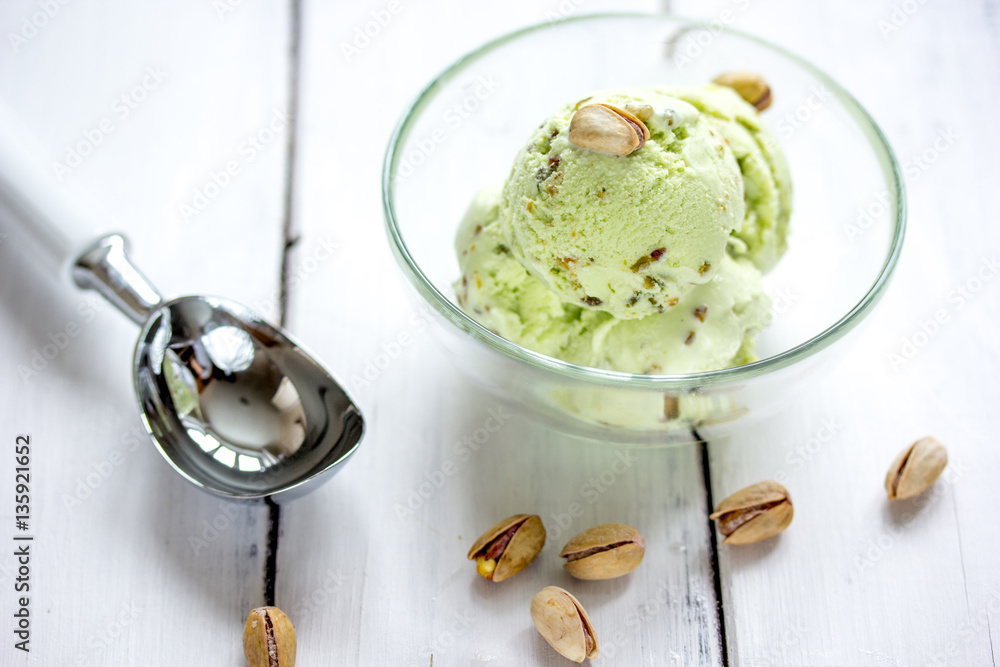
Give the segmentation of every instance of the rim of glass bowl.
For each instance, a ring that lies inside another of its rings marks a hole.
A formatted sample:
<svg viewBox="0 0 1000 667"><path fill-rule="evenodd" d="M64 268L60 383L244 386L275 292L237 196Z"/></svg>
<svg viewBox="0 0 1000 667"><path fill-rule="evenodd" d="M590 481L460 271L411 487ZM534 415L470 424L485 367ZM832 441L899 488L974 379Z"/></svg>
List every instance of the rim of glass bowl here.
<svg viewBox="0 0 1000 667"><path fill-rule="evenodd" d="M790 366L830 346L856 326L881 298L893 272L902 248L906 223L905 192L897 160L883 133L868 113L851 94L818 68L785 49L746 32L727 28L722 31L757 43L789 59L824 83L855 120L871 143L889 183L896 210L895 228L891 245L877 278L860 301L834 324L809 340L778 354L747 365L705 372L674 375L651 375L633 374L581 366L543 355L518 345L485 328L467 315L429 280L412 256L397 223L394 205L394 175L402 146L422 109L441 87L481 57L514 40L561 25L615 19L666 20L696 28L720 30L706 21L666 14L620 13L603 13L575 16L527 27L497 38L462 57L429 83L405 112L392 133L383 164L382 198L387 230L396 258L410 282L438 313L460 329L503 355L572 380L593 382L612 387L669 391L738 383Z"/></svg>

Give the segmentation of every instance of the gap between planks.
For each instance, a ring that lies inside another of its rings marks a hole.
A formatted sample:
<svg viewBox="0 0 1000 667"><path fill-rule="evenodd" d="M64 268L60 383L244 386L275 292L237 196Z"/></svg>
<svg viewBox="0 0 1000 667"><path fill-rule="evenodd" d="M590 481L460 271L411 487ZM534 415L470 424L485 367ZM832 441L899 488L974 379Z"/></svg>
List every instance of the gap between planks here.
<svg viewBox="0 0 1000 667"><path fill-rule="evenodd" d="M289 299L288 284L291 251L299 238L293 227L293 214L298 118L301 24L302 5L300 0L289 0L290 13L289 77L288 86L288 115L291 119L286 147L286 157L282 224L283 238L281 249L279 313L279 325L284 326L286 320ZM269 513L266 568L264 586L266 605L274 605L280 528L281 507L269 498L265 498ZM718 627L721 663L725 667L729 667L717 538L713 521L709 520L710 552L716 600L716 618ZM693 428L692 433L700 448L706 503L710 513L714 505L712 491L710 462L707 441ZM663 0L663 6L667 12L670 7L670 0ZM434 663L433 653L430 658L431 667Z"/></svg>
<svg viewBox="0 0 1000 667"><path fill-rule="evenodd" d="M715 525L712 519L707 518L708 528L711 565L713 574L713 582L716 600L716 616L721 663L723 667L729 667L728 647L725 623L718 544ZM692 427L691 434L697 442L700 450L707 514L711 514L715 506L712 489L710 459L707 440L701 436L696 427Z"/></svg>
<svg viewBox="0 0 1000 667"><path fill-rule="evenodd" d="M278 324L283 327L286 321L289 297L288 282L291 251L298 239L293 227L293 216L298 116L301 25L302 5L301 0L289 0L290 21L289 48L289 66L287 98L287 114L290 119L286 147L284 190L282 221L282 238L279 283L279 309ZM280 529L281 507L269 497L264 500L268 508L268 526L266 564L264 578L264 590L265 604L272 607L275 603L275 592Z"/></svg>

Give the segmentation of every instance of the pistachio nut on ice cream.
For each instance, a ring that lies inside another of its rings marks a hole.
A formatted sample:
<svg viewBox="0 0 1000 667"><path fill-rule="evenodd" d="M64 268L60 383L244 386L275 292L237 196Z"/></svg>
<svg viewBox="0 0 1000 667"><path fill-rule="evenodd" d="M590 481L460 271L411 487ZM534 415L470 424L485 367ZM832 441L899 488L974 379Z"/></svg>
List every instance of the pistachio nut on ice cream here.
<svg viewBox="0 0 1000 667"><path fill-rule="evenodd" d="M760 271L769 270L785 251L791 199L789 171L773 135L760 121L757 110L730 87L711 84L693 87L652 87L602 92L563 108L542 123L519 153L507 181L477 193L457 232L456 246L462 277L455 285L459 304L472 318L499 335L536 352L581 365L640 374L677 374L712 370L752 362L755 335L769 323L770 303L763 289Z"/></svg>

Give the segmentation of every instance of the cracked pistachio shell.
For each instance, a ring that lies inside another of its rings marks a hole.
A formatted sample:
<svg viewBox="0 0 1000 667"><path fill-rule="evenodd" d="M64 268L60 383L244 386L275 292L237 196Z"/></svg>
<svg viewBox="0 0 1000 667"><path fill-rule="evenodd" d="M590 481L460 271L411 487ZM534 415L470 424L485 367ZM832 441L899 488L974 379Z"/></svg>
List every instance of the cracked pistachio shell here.
<svg viewBox="0 0 1000 667"><path fill-rule="evenodd" d="M623 524L611 523L596 526L577 535L566 544L560 555L568 560L563 567L574 577L587 580L600 580L620 577L636 569L643 560L645 549L645 540L636 529Z"/></svg>
<svg viewBox="0 0 1000 667"><path fill-rule="evenodd" d="M561 588L549 585L533 597L531 604L531 616L536 629L553 649L563 656L579 664L586 658L596 659L600 652L598 640L589 617L580 603L573 595Z"/></svg>
<svg viewBox="0 0 1000 667"><path fill-rule="evenodd" d="M260 607L251 611L247 617L243 637L243 647L248 667L294 667L296 656L296 637L294 627L285 613L276 607Z"/></svg>
<svg viewBox="0 0 1000 667"><path fill-rule="evenodd" d="M571 119L568 136L571 143L585 149L622 156L628 155L642 147L651 135L644 122L628 111L606 104L591 104L579 108Z"/></svg>
<svg viewBox="0 0 1000 667"><path fill-rule="evenodd" d="M543 548L546 537L546 532L540 517L536 515L519 514L507 518L497 523L477 539L470 549L467 556L469 560L477 561L477 569L484 578L498 583L518 573L533 561ZM511 529L515 529L509 541L497 557L481 560L490 550L491 546L506 535Z"/></svg>
<svg viewBox="0 0 1000 667"><path fill-rule="evenodd" d="M787 528L791 522L794 514L792 503L787 490L782 485L772 481L765 481L747 487L722 500L709 518L718 521L719 531L726 537L724 544L740 545L753 543L776 536Z"/></svg>
<svg viewBox="0 0 1000 667"><path fill-rule="evenodd" d="M731 88L737 92L744 100L755 107L758 111L762 111L769 107L772 101L771 90L765 78L759 74L751 72L739 71L737 72L728 72L720 75L713 80L714 83Z"/></svg>
<svg viewBox="0 0 1000 667"><path fill-rule="evenodd" d="M906 499L920 494L932 486L947 465L948 461L947 451L943 445L933 437L926 437L917 441L902 451L893 462L886 475L885 488L889 499Z"/></svg>

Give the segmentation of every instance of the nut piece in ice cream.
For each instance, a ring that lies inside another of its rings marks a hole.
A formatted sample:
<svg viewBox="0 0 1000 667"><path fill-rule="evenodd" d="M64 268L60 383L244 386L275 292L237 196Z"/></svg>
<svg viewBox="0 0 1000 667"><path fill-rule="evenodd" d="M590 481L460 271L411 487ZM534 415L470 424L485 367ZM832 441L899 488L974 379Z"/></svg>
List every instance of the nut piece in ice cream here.
<svg viewBox="0 0 1000 667"><path fill-rule="evenodd" d="M574 577L587 580L600 580L620 577L634 570L643 560L645 548L645 540L637 530L624 524L610 523L596 526L581 533L570 540L559 555L566 558L565 569Z"/></svg>
<svg viewBox="0 0 1000 667"><path fill-rule="evenodd" d="M498 222L503 241L514 259L564 303L624 319L641 319L670 309L690 288L713 281L724 258L731 234L745 219L747 197L736 157L725 137L697 107L655 88L603 92L579 109L567 104L544 120L518 154L502 191ZM730 89L712 85L710 89L754 115L755 110ZM652 112L648 125L624 108L628 105L643 115ZM593 136L582 130L592 128ZM699 272L708 263L710 270Z"/></svg>
<svg viewBox="0 0 1000 667"><path fill-rule="evenodd" d="M246 621L243 637L243 646L248 667L294 667L296 655L296 634L293 626L286 614L276 607L267 606L254 609L249 614Z"/></svg>
<svg viewBox="0 0 1000 667"><path fill-rule="evenodd" d="M518 573L533 561L540 552L545 542L546 532L539 516L519 514L500 521L477 539L468 553L468 559L476 561L478 573L486 579L496 582L502 581Z"/></svg>
<svg viewBox="0 0 1000 667"><path fill-rule="evenodd" d="M555 651L572 661L580 663L587 658L596 659L599 654L599 644L589 617L580 603L573 595L561 588L549 585L533 597L531 604L531 616L536 629Z"/></svg>
<svg viewBox="0 0 1000 667"><path fill-rule="evenodd" d="M645 124L653 117L655 109L650 104L642 103L626 103L624 109L628 112L632 114Z"/></svg>
<svg viewBox="0 0 1000 667"><path fill-rule="evenodd" d="M650 133L643 121L628 111L606 104L592 104L580 108L574 114L569 127L569 141L578 147L621 156L626 156L641 148L649 138Z"/></svg>
<svg viewBox="0 0 1000 667"><path fill-rule="evenodd" d="M728 72L720 75L713 80L714 83L734 89L740 96L759 111L763 111L770 106L772 99L771 89L763 76L752 72L744 72Z"/></svg>
<svg viewBox="0 0 1000 667"><path fill-rule="evenodd" d="M892 500L909 498L918 495L928 489L936 480L947 465L948 461L947 451L943 445L933 437L926 437L917 441L905 449L897 456L886 475L885 486L888 498Z"/></svg>
<svg viewBox="0 0 1000 667"><path fill-rule="evenodd" d="M733 494L722 501L709 518L717 521L719 531L726 537L724 544L740 545L753 543L773 537L785 530L793 519L793 507L787 489L774 481L766 481L755 484Z"/></svg>

